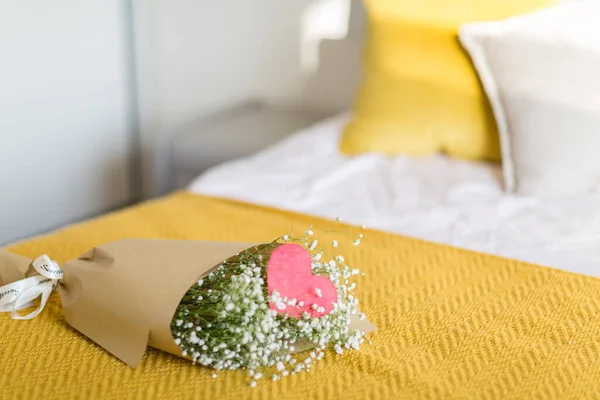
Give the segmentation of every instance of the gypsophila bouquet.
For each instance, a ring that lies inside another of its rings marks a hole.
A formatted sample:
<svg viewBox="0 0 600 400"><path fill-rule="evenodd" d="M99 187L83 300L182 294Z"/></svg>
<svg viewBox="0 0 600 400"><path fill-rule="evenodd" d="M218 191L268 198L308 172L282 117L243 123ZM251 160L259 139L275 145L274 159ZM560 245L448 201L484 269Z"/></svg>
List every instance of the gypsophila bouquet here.
<svg viewBox="0 0 600 400"><path fill-rule="evenodd" d="M358 310L359 300L354 294L356 286L355 277L362 275L359 269L350 267L342 255L336 253L338 241L325 238L336 232L326 231L318 238L310 227L301 238L287 234L269 243L251 247L228 259L188 290L178 307L171 324L172 334L184 355L205 366L220 370L248 369L251 379L250 386L254 387L267 369L274 371L271 377L274 381L287 375L310 370L312 364L323 357L326 348L332 347L339 355L348 350L358 350L365 339L365 334L374 328ZM363 236L362 229L349 239L354 245L359 245ZM321 245L327 240L327 246ZM345 235L354 233L350 230Z"/></svg>
<svg viewBox="0 0 600 400"><path fill-rule="evenodd" d="M0 312L10 312L13 319L32 319L42 312L53 290L59 291L65 319L68 324L132 367L139 364L148 346L179 356L218 370L248 369L252 387L270 369L273 379L311 369L312 364L324 356L326 348L331 347L338 353L358 349L365 340L365 334L375 329L358 310L354 279L362 273L349 266L340 252L343 243L328 238L333 232L314 233L310 227L303 236L286 235L268 243L126 238L96 246L81 255L60 265L45 254L34 260L0 250ZM345 243L359 245L363 234L348 227ZM40 297L38 307L26 315L19 312L35 305L36 297Z"/></svg>

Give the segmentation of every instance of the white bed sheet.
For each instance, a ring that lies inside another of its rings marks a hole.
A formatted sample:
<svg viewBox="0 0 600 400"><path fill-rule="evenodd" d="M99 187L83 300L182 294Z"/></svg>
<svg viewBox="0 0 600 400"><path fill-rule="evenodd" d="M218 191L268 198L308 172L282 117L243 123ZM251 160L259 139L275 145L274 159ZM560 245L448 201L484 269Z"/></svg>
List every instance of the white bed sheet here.
<svg viewBox="0 0 600 400"><path fill-rule="evenodd" d="M392 158L376 154L346 157L337 152L337 141L347 116L341 115L299 132L255 155L218 166L197 178L189 187L192 192L234 199L333 219L338 216L350 223L454 246L600 277L600 195L548 199L519 197L503 193L500 168L496 165L451 159L443 156L418 157L398 156Z"/></svg>

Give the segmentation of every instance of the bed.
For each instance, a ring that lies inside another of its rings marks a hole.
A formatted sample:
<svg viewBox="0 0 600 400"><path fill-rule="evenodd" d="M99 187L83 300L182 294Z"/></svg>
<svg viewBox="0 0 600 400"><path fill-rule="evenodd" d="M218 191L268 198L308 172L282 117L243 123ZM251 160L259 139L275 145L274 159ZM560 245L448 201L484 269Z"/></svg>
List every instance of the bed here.
<svg viewBox="0 0 600 400"><path fill-rule="evenodd" d="M277 382L262 382L252 390L243 371L221 372L216 380L211 377L212 371L150 348L139 366L133 370L67 325L55 294L42 314L31 321L11 321L8 314L0 314L0 392L3 398L287 398L294 399L317 398L581 398L598 393L600 310L600 280L572 272L594 274L594 199L579 198L576 203L502 196L496 166L455 161L438 156L422 158L363 156L349 160L336 154L334 144L345 116L340 116L297 134L252 157L225 164L201 176L186 190L10 246L9 250L32 258L46 252L59 262L74 258L93 246L126 237L214 240L261 241L312 225L319 229L332 225L331 217L339 215L349 223L370 225L362 245L349 253L349 260L368 273L360 292L362 309L378 327L367 347L339 358L332 352L308 374L296 375ZM537 266L523 260L549 265L556 268Z"/></svg>

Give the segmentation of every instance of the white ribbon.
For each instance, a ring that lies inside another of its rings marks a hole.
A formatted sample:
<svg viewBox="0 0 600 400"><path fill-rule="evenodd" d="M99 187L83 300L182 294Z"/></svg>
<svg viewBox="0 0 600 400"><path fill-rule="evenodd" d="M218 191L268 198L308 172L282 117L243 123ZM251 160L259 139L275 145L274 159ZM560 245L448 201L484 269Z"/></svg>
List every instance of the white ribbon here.
<svg viewBox="0 0 600 400"><path fill-rule="evenodd" d="M0 287L0 312L11 312L12 319L25 320L32 319L40 313L44 308L53 290L57 285L59 280L63 278L63 271L56 262L52 260L46 255L42 255L32 262L32 267L41 275L37 275L17 281L7 285ZM41 295L41 300L37 309L22 317L17 311L34 306L34 300Z"/></svg>

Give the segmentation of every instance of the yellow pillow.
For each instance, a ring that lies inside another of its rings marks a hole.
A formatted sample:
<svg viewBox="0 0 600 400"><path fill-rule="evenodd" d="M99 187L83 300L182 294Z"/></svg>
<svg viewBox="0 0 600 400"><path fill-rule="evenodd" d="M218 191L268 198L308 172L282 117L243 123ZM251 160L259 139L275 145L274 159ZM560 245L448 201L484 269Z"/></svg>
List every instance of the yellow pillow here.
<svg viewBox="0 0 600 400"><path fill-rule="evenodd" d="M390 154L426 155L442 151L459 158L500 160L498 135L492 112L471 62L457 40L457 28L465 22L500 19L529 12L557 2L553 0L364 0L368 14L369 28L365 53L365 78L360 92L356 100L353 118L347 126L341 138L340 149L345 155L367 152L379 152Z"/></svg>

